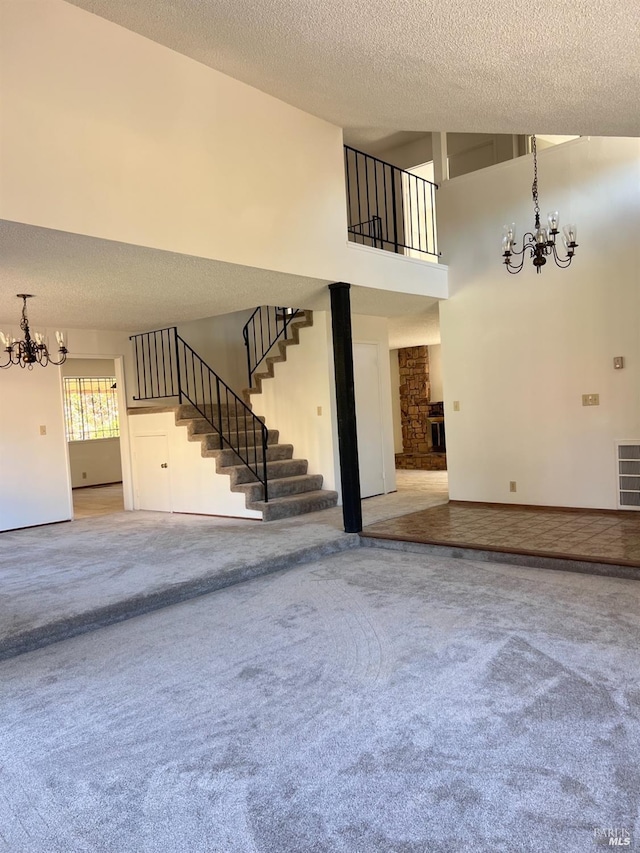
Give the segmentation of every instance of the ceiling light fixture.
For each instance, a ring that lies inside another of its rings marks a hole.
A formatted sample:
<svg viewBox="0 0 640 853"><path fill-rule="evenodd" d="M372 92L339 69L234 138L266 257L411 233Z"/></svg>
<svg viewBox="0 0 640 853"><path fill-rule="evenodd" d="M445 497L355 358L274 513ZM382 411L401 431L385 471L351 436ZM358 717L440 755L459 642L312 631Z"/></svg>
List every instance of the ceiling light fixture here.
<svg viewBox="0 0 640 853"><path fill-rule="evenodd" d="M0 363L0 368L7 368L13 365L17 365L31 369L35 363L45 366L49 364L60 365L66 361L68 351L65 346L64 335L56 330L56 338L59 346L60 360L54 361L51 357L44 335L38 332L34 332L32 340L26 309L27 299L32 298L32 294L17 294L17 297L23 300L20 328L24 334L24 339L18 341L12 336L0 332L0 340L7 355L7 363Z"/></svg>
<svg viewBox="0 0 640 853"><path fill-rule="evenodd" d="M517 251L515 247L516 231L515 223L504 227L502 246L503 262L509 273L516 274L522 270L527 249L538 274L547 261L547 257L552 257L558 267L565 268L571 264L577 244L576 240L577 232L575 225L566 225L563 229L563 242L567 256L560 256L557 251L556 238L559 233L559 215L557 211L548 214L548 227L541 227L538 193L537 155L536 136L532 135L532 150L534 162L534 178L532 190L535 218L534 232L524 233L522 251ZM519 262L512 262L513 256L520 256Z"/></svg>

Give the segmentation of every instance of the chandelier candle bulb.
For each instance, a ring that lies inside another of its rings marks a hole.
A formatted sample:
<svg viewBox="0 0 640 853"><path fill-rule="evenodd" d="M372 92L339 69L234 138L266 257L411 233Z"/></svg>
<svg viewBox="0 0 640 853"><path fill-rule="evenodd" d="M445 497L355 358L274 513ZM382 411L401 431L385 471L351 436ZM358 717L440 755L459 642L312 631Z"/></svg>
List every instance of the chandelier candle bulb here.
<svg viewBox="0 0 640 853"><path fill-rule="evenodd" d="M557 233L559 224L559 216L558 211L548 213L548 222L551 233Z"/></svg>
<svg viewBox="0 0 640 853"><path fill-rule="evenodd" d="M0 340L5 348L8 346L8 340L4 333L5 332L0 331Z"/></svg>

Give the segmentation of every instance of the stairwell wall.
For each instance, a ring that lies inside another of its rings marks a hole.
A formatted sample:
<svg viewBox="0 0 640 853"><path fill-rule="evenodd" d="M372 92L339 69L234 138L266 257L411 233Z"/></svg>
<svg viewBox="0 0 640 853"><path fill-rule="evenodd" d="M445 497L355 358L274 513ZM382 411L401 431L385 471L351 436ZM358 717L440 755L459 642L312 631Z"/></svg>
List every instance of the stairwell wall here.
<svg viewBox="0 0 640 853"><path fill-rule="evenodd" d="M179 324L178 331L183 338L210 367L240 396L248 384L246 353L242 332L244 325L254 311L250 309Z"/></svg>
<svg viewBox="0 0 640 853"><path fill-rule="evenodd" d="M321 473L324 477L323 487L337 491L341 497L340 469L337 426L331 317L329 312L313 311L313 326L300 328L300 344L287 347L287 360L274 364L274 377L262 381L262 393L252 395L252 408L256 414L263 415L269 427L280 431L279 442L293 444L295 457L309 460L309 474ZM379 424L371 423L371 430L382 432L384 467L383 473L386 493L396 489L390 364L388 354L388 322L386 318L352 314L353 343L373 343L379 346L380 394L381 408Z"/></svg>
<svg viewBox="0 0 640 853"><path fill-rule="evenodd" d="M280 430L279 443L293 444L295 458L306 458L309 463L309 473L324 475L323 488L340 491L340 486L332 343L330 313L321 311L314 311L312 326L300 328L300 344L287 347L287 360L274 364L274 377L262 381L262 393L252 395L251 401L254 413L264 417L268 428Z"/></svg>

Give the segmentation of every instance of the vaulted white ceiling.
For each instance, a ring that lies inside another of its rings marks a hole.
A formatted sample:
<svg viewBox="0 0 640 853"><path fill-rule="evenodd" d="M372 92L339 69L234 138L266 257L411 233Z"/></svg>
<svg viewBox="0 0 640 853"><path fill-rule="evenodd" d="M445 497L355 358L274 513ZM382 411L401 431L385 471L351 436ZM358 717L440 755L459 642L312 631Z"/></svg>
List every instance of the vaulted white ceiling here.
<svg viewBox="0 0 640 853"><path fill-rule="evenodd" d="M213 0L71 0L75 4L342 127L398 131L439 131L640 136L640 18L637 0L512 0L397 0Z"/></svg>

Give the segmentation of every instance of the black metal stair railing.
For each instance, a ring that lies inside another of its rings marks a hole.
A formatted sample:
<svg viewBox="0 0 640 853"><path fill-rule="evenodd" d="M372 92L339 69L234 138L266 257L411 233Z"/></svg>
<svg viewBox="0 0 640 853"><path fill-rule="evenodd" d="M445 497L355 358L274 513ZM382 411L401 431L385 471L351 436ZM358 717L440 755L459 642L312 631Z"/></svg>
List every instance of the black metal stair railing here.
<svg viewBox="0 0 640 853"><path fill-rule="evenodd" d="M353 242L401 254L413 251L425 255L438 257L435 209L436 184L387 162L345 145L344 150L348 224L348 239Z"/></svg>
<svg viewBox="0 0 640 853"><path fill-rule="evenodd" d="M137 401L177 397L180 403L189 403L201 418L205 419L220 439L220 449L230 448L242 463L253 473L264 489L264 501L268 503L268 482L267 459L268 428L224 381L190 346L178 333L176 326L131 336L137 376Z"/></svg>
<svg viewBox="0 0 640 853"><path fill-rule="evenodd" d="M262 362L277 341L287 337L287 331L292 321L300 315L300 309L276 306L259 306L253 313L243 328L243 337L246 350L249 387L253 386L253 376L257 368Z"/></svg>

